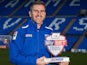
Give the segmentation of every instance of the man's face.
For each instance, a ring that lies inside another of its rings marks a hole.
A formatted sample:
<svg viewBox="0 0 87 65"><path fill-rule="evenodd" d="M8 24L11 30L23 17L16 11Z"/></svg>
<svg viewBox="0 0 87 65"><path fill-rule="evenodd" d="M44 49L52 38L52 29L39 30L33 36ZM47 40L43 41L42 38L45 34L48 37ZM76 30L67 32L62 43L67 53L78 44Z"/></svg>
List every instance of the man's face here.
<svg viewBox="0 0 87 65"><path fill-rule="evenodd" d="M36 23L41 25L42 24L44 19L46 15L45 8L43 5L39 4L35 5L34 5L32 9L29 13L30 16Z"/></svg>
<svg viewBox="0 0 87 65"><path fill-rule="evenodd" d="M8 39L4 39L3 43L4 41L4 44L8 44Z"/></svg>

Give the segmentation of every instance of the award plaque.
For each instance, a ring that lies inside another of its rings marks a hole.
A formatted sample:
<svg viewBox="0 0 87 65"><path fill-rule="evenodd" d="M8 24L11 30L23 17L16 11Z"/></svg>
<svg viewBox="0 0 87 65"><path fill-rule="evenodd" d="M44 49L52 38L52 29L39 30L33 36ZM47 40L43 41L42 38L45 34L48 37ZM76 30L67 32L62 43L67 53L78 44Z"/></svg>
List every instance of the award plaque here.
<svg viewBox="0 0 87 65"><path fill-rule="evenodd" d="M64 46L68 45L67 44L67 41L65 36L61 35L59 34L61 33L52 33L52 34L45 37L45 45L50 53L55 57L47 58L45 58L44 61L47 62L51 63L58 62L69 62L69 60L70 62L69 57L58 57L59 54L64 50Z"/></svg>

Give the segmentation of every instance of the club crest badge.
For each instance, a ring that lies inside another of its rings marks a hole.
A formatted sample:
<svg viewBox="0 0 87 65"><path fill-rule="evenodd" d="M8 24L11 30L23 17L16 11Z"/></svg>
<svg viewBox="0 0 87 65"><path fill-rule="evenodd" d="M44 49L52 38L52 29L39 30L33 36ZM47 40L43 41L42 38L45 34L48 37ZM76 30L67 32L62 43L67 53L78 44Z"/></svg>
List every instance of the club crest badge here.
<svg viewBox="0 0 87 65"><path fill-rule="evenodd" d="M60 33L52 33L52 34L45 37L45 45L50 53L54 56L56 57L46 58L45 57L44 62L52 63L57 62L70 62L70 61L69 57L58 57L58 56L63 50L65 45L66 46L67 45L67 41L65 36L64 35L60 35Z"/></svg>
<svg viewBox="0 0 87 65"><path fill-rule="evenodd" d="M18 32L16 30L13 35L13 40L17 40L16 39Z"/></svg>
<svg viewBox="0 0 87 65"><path fill-rule="evenodd" d="M65 45L66 47L67 43L65 36L61 35L59 34L61 33L52 33L52 35L46 36L45 40L45 44L50 53L54 56L55 56L59 55L63 50Z"/></svg>

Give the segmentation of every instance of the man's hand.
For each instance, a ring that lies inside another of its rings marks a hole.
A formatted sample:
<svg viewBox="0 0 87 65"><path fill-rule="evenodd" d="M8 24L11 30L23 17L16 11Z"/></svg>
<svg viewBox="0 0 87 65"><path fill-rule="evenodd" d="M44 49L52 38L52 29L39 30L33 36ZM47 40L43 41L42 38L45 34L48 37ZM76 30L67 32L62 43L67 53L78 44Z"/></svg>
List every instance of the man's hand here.
<svg viewBox="0 0 87 65"><path fill-rule="evenodd" d="M59 65L69 65L69 62L60 62Z"/></svg>
<svg viewBox="0 0 87 65"><path fill-rule="evenodd" d="M49 63L45 62L44 61L45 57L43 57L45 56L41 57L36 60L36 64L39 65L45 65Z"/></svg>

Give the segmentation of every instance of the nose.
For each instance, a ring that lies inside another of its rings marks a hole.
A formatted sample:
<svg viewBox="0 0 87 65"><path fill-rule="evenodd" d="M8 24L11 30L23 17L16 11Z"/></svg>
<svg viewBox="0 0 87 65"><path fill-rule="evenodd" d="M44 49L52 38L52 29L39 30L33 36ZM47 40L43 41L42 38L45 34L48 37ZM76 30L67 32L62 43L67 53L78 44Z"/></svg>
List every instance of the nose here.
<svg viewBox="0 0 87 65"><path fill-rule="evenodd" d="M38 16L41 16L41 11L38 11Z"/></svg>

